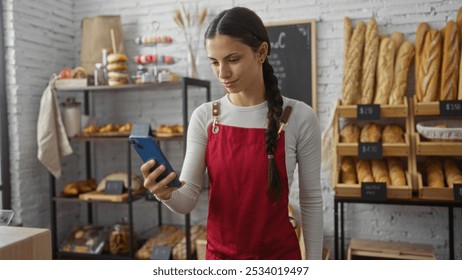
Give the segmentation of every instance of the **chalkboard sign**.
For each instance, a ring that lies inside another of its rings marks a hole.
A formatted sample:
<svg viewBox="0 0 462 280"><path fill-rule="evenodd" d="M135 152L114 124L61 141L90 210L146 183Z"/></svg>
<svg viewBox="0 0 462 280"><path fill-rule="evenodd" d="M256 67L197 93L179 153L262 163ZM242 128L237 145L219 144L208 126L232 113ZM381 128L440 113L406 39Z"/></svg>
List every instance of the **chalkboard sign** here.
<svg viewBox="0 0 462 280"><path fill-rule="evenodd" d="M279 86L284 96L304 102L312 107L316 111L317 107L316 88L316 43L315 20L306 20L302 21L297 21L268 23L266 25L271 45L270 55L268 57L270 63L273 67L276 75L279 81Z"/></svg>

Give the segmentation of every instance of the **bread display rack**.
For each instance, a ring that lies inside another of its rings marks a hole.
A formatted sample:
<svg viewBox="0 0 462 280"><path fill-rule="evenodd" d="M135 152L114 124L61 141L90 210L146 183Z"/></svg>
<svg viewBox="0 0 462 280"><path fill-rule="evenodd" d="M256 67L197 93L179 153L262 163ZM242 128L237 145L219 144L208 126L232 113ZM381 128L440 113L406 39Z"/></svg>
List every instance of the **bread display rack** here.
<svg viewBox="0 0 462 280"><path fill-rule="evenodd" d="M115 255L107 253L93 254L82 252L65 252L61 250L58 241L58 233L59 223L57 214L60 210L60 205L72 203L80 203L86 205L86 222L89 226L93 226L96 222L94 219L94 209L98 203L108 203L127 206L129 233L131 244L137 244L135 234L133 208L133 202L143 198L150 200L141 194L132 193L132 178L131 150L131 146L126 135L111 137L101 137L81 136L70 139L73 141L85 143L85 172L87 179L92 178L92 164L91 142L112 141L121 141L127 143L127 181L128 183L126 196L119 196L109 200L105 199L101 200L84 194L80 200L78 196L74 197L64 197L60 195L61 183L58 183L54 176L50 173L51 230L52 236L53 259L134 259L137 245L133 246L129 245L129 254ZM178 82L173 83L151 84L134 84L119 86L89 86L78 88L58 90L61 95L67 92L83 92L84 108L83 113L90 116L90 94L103 91L119 92L124 91L160 91L170 89L182 89L182 104L183 126L186 131L189 117L188 108L188 87L204 88L206 91L206 100L211 101L210 81L184 77ZM190 232L191 226L189 213L185 217L185 237L186 259L192 258L192 248ZM162 223L161 202L158 201L158 214L159 227ZM172 141L172 139L157 138L157 141ZM174 139L186 141L186 137ZM98 104L92 104L94 108Z"/></svg>

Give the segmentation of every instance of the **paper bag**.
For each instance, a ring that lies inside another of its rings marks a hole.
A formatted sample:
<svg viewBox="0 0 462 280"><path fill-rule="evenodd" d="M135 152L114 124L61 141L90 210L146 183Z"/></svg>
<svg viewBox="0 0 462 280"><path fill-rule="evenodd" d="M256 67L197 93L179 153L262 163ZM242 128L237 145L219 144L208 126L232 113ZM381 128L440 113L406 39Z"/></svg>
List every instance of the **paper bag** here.
<svg viewBox="0 0 462 280"><path fill-rule="evenodd" d="M124 53L124 39L122 26L120 16L118 15L109 15L105 16L88 17L83 19L81 23L82 40L81 41L81 66L84 67L87 73L93 73L95 64L102 62L102 49L107 49L108 54L113 52L111 33L112 28L114 31L116 48L118 53Z"/></svg>

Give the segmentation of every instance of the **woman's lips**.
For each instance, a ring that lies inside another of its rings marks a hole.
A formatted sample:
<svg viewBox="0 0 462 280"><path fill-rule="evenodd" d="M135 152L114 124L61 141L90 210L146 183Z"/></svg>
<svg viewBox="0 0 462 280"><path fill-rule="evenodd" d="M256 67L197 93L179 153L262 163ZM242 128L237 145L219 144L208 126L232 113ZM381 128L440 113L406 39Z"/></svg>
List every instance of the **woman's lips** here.
<svg viewBox="0 0 462 280"><path fill-rule="evenodd" d="M226 87L230 87L237 81L225 81L227 82L223 82L223 85Z"/></svg>

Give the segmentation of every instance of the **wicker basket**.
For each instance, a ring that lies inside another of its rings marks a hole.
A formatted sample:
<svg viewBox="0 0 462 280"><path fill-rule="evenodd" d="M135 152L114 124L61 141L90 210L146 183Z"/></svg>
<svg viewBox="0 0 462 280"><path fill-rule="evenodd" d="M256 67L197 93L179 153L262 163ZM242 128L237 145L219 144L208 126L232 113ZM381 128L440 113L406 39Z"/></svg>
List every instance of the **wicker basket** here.
<svg viewBox="0 0 462 280"><path fill-rule="evenodd" d="M418 123L416 127L417 131L424 137L431 140L448 141L462 141L462 120L452 120L446 119L448 120L442 120L426 121Z"/></svg>

